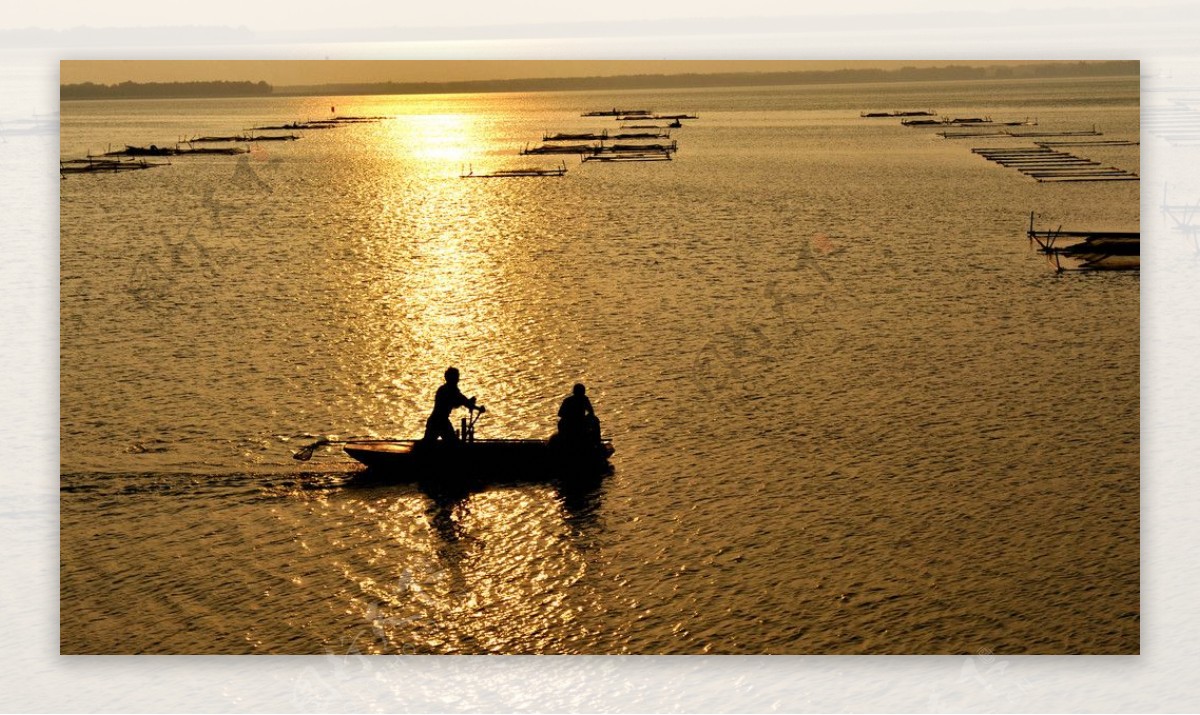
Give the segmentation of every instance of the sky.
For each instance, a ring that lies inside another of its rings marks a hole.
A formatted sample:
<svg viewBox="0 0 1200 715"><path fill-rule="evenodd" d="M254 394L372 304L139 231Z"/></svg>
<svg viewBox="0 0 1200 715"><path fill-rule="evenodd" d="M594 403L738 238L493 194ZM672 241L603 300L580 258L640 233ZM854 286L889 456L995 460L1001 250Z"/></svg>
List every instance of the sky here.
<svg viewBox="0 0 1200 715"><path fill-rule="evenodd" d="M785 60L740 61L718 60L565 60L402 61L352 60L271 61L267 60L64 60L60 66L60 81L64 84L88 82L113 84L125 81L146 82L207 81L264 81L275 86L385 82L445 82L449 81L655 74L800 71L876 67L890 69L902 66L922 66L956 64L1001 64L996 62L933 61L871 61L853 62L838 60L797 61Z"/></svg>

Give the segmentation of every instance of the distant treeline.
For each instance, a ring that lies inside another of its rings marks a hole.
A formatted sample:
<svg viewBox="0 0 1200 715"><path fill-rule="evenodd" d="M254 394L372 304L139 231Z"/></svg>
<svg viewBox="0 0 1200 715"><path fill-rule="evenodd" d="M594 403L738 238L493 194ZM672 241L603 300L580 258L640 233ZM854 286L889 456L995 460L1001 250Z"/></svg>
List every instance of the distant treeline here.
<svg viewBox="0 0 1200 715"><path fill-rule="evenodd" d="M272 94L274 88L265 82L195 81L196 82L140 83L129 81L111 85L88 83L60 85L60 100L109 99L133 99L235 97L268 96Z"/></svg>
<svg viewBox="0 0 1200 715"><path fill-rule="evenodd" d="M981 66L951 65L940 67L902 67L898 69L848 69L820 71L720 73L711 74L637 75L440 82L413 82L349 83L274 88L264 82L123 83L115 85L77 84L61 86L61 99L105 99L263 96L298 96L518 92L587 90L620 90L860 83L875 82L935 81L1120 76L1138 77L1140 69L1138 61L1081 61Z"/></svg>
<svg viewBox="0 0 1200 715"><path fill-rule="evenodd" d="M635 75L592 77L515 79L506 80L406 83L391 82L278 87L276 95L337 95L463 93L694 88L882 82L1113 76L1139 76L1138 61L1102 61L1097 62L1045 63L1022 65L919 67L904 67L897 69L849 69L822 71L723 73L715 74Z"/></svg>

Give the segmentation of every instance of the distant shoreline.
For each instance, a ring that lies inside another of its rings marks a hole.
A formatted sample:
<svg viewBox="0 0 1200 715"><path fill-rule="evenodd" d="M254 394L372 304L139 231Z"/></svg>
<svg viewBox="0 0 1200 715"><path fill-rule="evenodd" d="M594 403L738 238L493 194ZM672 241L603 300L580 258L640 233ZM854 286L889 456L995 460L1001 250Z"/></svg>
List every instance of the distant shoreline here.
<svg viewBox="0 0 1200 715"><path fill-rule="evenodd" d="M941 81L1118 77L1139 77L1139 61L1101 61L1096 62L1051 62L1016 66L997 65L973 67L958 64L939 67L905 67L893 70L873 69L849 69L825 71L633 75L436 82L386 82L275 86L262 82L218 82L122 83L111 85L89 83L60 85L61 101L84 100L338 96L407 95L559 91L622 91L660 89L701 89L738 87Z"/></svg>

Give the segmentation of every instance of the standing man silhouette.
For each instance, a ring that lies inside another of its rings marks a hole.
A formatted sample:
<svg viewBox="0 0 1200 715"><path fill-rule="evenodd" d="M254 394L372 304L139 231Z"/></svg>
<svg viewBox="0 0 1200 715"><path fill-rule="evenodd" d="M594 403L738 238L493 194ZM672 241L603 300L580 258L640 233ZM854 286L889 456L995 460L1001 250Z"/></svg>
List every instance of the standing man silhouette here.
<svg viewBox="0 0 1200 715"><path fill-rule="evenodd" d="M482 413L483 407L476 408L476 397L466 398L458 388L459 376L458 368L450 367L445 372L445 383L436 391L434 408L426 423L425 433L422 441L432 443L440 438L451 443L457 443L460 439L455 432L450 419L451 412L458 407L466 407L470 410L479 409Z"/></svg>

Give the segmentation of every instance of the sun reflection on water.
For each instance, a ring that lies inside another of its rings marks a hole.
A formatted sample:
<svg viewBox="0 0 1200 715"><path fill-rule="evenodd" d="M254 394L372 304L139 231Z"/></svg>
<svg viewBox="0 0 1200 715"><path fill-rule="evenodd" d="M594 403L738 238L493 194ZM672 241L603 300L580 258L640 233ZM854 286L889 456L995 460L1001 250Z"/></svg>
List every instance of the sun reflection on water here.
<svg viewBox="0 0 1200 715"><path fill-rule="evenodd" d="M391 151L378 154L347 177L355 193L375 205L354 241L355 259L342 298L351 319L346 331L352 343L346 350L347 379L371 386L361 406L373 432L406 435L419 433L444 369L453 364L463 372L463 390L489 406L481 437L544 437L552 429L557 397L575 380L556 377L564 364L542 326L553 306L530 300L546 277L533 270L529 250L543 251L541 237L558 230L539 209L546 183L466 180L457 176L460 159L512 152L503 128L497 128L487 112L439 111L434 99L400 98L385 129ZM399 433L387 425L402 425Z"/></svg>
<svg viewBox="0 0 1200 715"><path fill-rule="evenodd" d="M407 653L570 652L578 647L569 636L571 623L595 609L598 597L585 582L590 567L576 532L564 518L554 488L531 486L455 495L403 495L347 499L335 511L348 525L340 571L347 584L345 613L358 623L356 646L360 652Z"/></svg>
<svg viewBox="0 0 1200 715"><path fill-rule="evenodd" d="M467 160L473 147L479 141L478 120L467 114L434 113L430 114L412 114L400 117L389 123L392 145L396 152L420 161L433 162L463 162Z"/></svg>
<svg viewBox="0 0 1200 715"><path fill-rule="evenodd" d="M479 156L491 160L511 152L511 140L486 112L455 111L433 98L398 98L387 123L361 129L363 140L384 145L343 175L347 193L372 209L357 212L347 270L333 277L346 320L342 349L346 386L369 431L405 437L418 436L445 368L453 364L463 371L463 389L490 407L480 431L483 437L543 437L552 429L557 404L574 380L571 331L547 328L555 313L553 279L539 270L537 256L560 243L565 224L550 221L541 206L552 200L556 185L537 182L480 181L459 178L459 165ZM587 534L594 497L568 497L543 484L447 496L415 492L355 494L334 501L334 515L347 533L341 536L342 606L362 652L424 653L569 652L579 649L573 624L599 600L588 580Z"/></svg>

